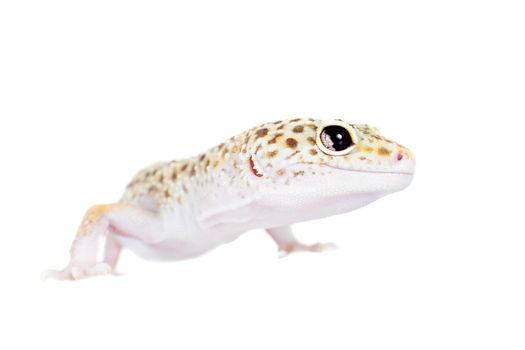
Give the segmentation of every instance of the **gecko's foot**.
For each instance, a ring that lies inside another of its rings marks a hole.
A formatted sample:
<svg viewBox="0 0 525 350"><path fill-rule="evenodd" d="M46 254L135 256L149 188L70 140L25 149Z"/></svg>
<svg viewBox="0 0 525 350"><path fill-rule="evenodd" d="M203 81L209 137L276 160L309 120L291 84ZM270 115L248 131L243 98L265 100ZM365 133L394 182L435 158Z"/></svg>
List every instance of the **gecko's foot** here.
<svg viewBox="0 0 525 350"><path fill-rule="evenodd" d="M47 280L45 279L51 278L59 280L74 280L101 275L105 275L114 272L112 268L108 263L101 262L87 268L83 267L75 266L69 266L62 270L48 270L43 272L41 276L42 280Z"/></svg>
<svg viewBox="0 0 525 350"><path fill-rule="evenodd" d="M337 245L328 241L327 243L317 243L309 245L300 243L296 243L287 245L279 248L279 257L284 257L292 253L299 252L322 252L337 249Z"/></svg>

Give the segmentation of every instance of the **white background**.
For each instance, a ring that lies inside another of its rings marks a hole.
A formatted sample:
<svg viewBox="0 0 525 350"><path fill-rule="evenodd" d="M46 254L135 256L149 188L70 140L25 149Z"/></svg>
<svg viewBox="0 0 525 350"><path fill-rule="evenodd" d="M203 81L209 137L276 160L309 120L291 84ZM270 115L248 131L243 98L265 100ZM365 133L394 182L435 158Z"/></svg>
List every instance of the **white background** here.
<svg viewBox="0 0 525 350"><path fill-rule="evenodd" d="M156 349L525 349L525 286L524 173L525 13L519 1L260 1L103 1L3 1L0 5L0 191L1 228L0 349L42 348L65 349L151 348ZM302 241L335 241L340 247L336 252L298 255L278 260L274 243L261 231L252 232L198 259L164 264L145 261L125 252L120 267L122 277L104 277L77 282L40 282L39 273L46 268L60 268L67 263L69 247L84 211L91 205L117 200L134 171L153 162L196 154L245 129L264 122L293 117L340 118L377 126L385 135L411 148L419 159L414 183L406 190L346 215L295 225Z"/></svg>

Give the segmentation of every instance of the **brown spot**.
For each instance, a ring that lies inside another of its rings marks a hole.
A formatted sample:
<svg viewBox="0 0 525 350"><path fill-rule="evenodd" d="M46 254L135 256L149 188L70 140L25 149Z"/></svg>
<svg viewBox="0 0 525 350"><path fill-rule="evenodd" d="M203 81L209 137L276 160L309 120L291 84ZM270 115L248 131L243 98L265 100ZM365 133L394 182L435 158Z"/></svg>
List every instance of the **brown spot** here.
<svg viewBox="0 0 525 350"><path fill-rule="evenodd" d="M238 145L234 145L231 150L232 153L238 153L239 151L239 147Z"/></svg>
<svg viewBox="0 0 525 350"><path fill-rule="evenodd" d="M193 165L190 172L190 176L195 176L196 172L195 165Z"/></svg>
<svg viewBox="0 0 525 350"><path fill-rule="evenodd" d="M171 177L172 181L176 181L178 177L178 173L175 171L174 170Z"/></svg>
<svg viewBox="0 0 525 350"><path fill-rule="evenodd" d="M186 170L188 166L188 163L184 163L181 168L181 172L187 171Z"/></svg>
<svg viewBox="0 0 525 350"><path fill-rule="evenodd" d="M279 176L283 176L285 174L285 170L284 169L280 169L275 173Z"/></svg>
<svg viewBox="0 0 525 350"><path fill-rule="evenodd" d="M283 122L282 120L278 120L280 121L273 122L273 124L279 124Z"/></svg>
<svg viewBox="0 0 525 350"><path fill-rule="evenodd" d="M215 160L213 167L216 168L218 167L220 163L219 160Z"/></svg>
<svg viewBox="0 0 525 350"><path fill-rule="evenodd" d="M295 133L302 133L304 130L304 126L300 125L295 126L292 130Z"/></svg>
<svg viewBox="0 0 525 350"><path fill-rule="evenodd" d="M290 120L290 122L296 122L301 120L301 118L297 118Z"/></svg>
<svg viewBox="0 0 525 350"><path fill-rule="evenodd" d="M210 165L210 161L211 160L207 159L205 165L205 167L208 167Z"/></svg>
<svg viewBox="0 0 525 350"><path fill-rule="evenodd" d="M156 186L152 186L148 189L148 193L151 194L156 194L158 192L158 188Z"/></svg>
<svg viewBox="0 0 525 350"><path fill-rule="evenodd" d="M165 198L170 198L171 196L171 194L169 190L165 190L164 194Z"/></svg>
<svg viewBox="0 0 525 350"><path fill-rule="evenodd" d="M222 151L222 156L224 157L226 153L230 152L229 151L228 147L225 147Z"/></svg>
<svg viewBox="0 0 525 350"><path fill-rule="evenodd" d="M268 144L274 144L276 143L278 138L284 135L281 133L277 133L272 139L268 141Z"/></svg>
<svg viewBox="0 0 525 350"><path fill-rule="evenodd" d="M281 124L277 129L277 130L281 130L285 128L284 127L287 125L285 124Z"/></svg>
<svg viewBox="0 0 525 350"><path fill-rule="evenodd" d="M199 161L203 161L205 159L206 155L204 154L202 154L201 156L200 154Z"/></svg>
<svg viewBox="0 0 525 350"><path fill-rule="evenodd" d="M381 156L389 156L392 152L389 150L383 147L380 147L377 151L377 153Z"/></svg>
<svg viewBox="0 0 525 350"><path fill-rule="evenodd" d="M294 177L301 176L302 176L306 173L305 172L301 170L301 171L294 172Z"/></svg>
<svg viewBox="0 0 525 350"><path fill-rule="evenodd" d="M296 148L298 144L297 140L293 138L287 138L286 141L287 146L291 148Z"/></svg>
<svg viewBox="0 0 525 350"><path fill-rule="evenodd" d="M370 153L374 151L374 149L372 147L368 146L361 146L357 148L360 149L358 150L365 152Z"/></svg>
<svg viewBox="0 0 525 350"><path fill-rule="evenodd" d="M363 156L359 157L359 159L363 161L366 160L367 160L367 158Z"/></svg>
<svg viewBox="0 0 525 350"><path fill-rule="evenodd" d="M267 152L266 156L267 158L271 158L275 157L278 153L278 150L273 150L275 151L271 151Z"/></svg>
<svg viewBox="0 0 525 350"><path fill-rule="evenodd" d="M222 144L218 145L218 149L220 150L226 145L224 143L220 143Z"/></svg>
<svg viewBox="0 0 525 350"><path fill-rule="evenodd" d="M159 182L162 183L164 182L164 176L162 173L159 178Z"/></svg>
<svg viewBox="0 0 525 350"><path fill-rule="evenodd" d="M269 130L268 128L261 128L256 131L257 138L255 139L261 138L259 137L264 137L268 134Z"/></svg>
<svg viewBox="0 0 525 350"><path fill-rule="evenodd" d="M255 150L255 154L257 154L260 150L262 147L261 145L258 145Z"/></svg>
<svg viewBox="0 0 525 350"><path fill-rule="evenodd" d="M293 157L301 151L297 150L296 151L286 157L287 160L291 159Z"/></svg>
<svg viewBox="0 0 525 350"><path fill-rule="evenodd" d="M315 139L312 137L308 137L307 140L311 145L315 145L316 143Z"/></svg>
<svg viewBox="0 0 525 350"><path fill-rule="evenodd" d="M312 148L312 149L309 150L309 153L312 155L317 155L318 153L318 151L317 150Z"/></svg>

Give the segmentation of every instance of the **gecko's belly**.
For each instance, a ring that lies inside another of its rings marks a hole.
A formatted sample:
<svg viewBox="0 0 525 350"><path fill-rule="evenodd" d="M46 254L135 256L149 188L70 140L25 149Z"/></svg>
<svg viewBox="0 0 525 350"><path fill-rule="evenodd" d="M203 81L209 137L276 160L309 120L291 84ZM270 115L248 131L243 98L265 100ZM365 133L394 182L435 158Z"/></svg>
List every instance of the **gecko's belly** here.
<svg viewBox="0 0 525 350"><path fill-rule="evenodd" d="M199 256L217 247L222 244L230 242L241 236L242 232L224 234L208 232L185 238L177 236L172 238L167 238L161 242L154 244L149 244L137 239L130 237L117 237L122 245L130 250L135 254L145 259L162 261L183 260Z"/></svg>

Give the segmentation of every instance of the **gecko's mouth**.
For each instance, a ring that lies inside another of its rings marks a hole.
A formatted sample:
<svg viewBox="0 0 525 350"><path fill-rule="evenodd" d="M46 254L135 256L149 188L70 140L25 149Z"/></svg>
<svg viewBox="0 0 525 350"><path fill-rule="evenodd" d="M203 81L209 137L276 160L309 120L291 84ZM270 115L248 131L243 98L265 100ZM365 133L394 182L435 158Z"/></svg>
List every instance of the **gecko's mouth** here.
<svg viewBox="0 0 525 350"><path fill-rule="evenodd" d="M374 174L395 175L413 176L414 172L413 170L395 171L370 170L362 169L352 169L330 165L325 163L323 164L316 164L317 166L330 168L347 172L362 173ZM255 176L260 177L267 173L265 168L260 162L256 154L254 154L249 157L249 166L251 171ZM295 162L289 166L298 165L312 165L312 163L302 162Z"/></svg>
<svg viewBox="0 0 525 350"><path fill-rule="evenodd" d="M355 169L351 169L339 167L334 166L326 164L319 164L319 166L326 167L339 170L351 172L365 173L378 174L402 175L408 175L412 176L414 173L414 171L385 171L375 170ZM305 163L298 163L301 164L307 164Z"/></svg>
<svg viewBox="0 0 525 350"><path fill-rule="evenodd" d="M398 175L413 176L414 172L412 171L383 171L375 170L355 169L351 169L339 167L334 166L326 164L317 164L318 166L323 167L339 170L347 172L362 173L377 174L394 175ZM260 177L264 176L266 172L263 166L261 165L256 156L250 156L249 161L250 170L255 176ZM290 165L310 165L309 163L301 162L297 162Z"/></svg>

